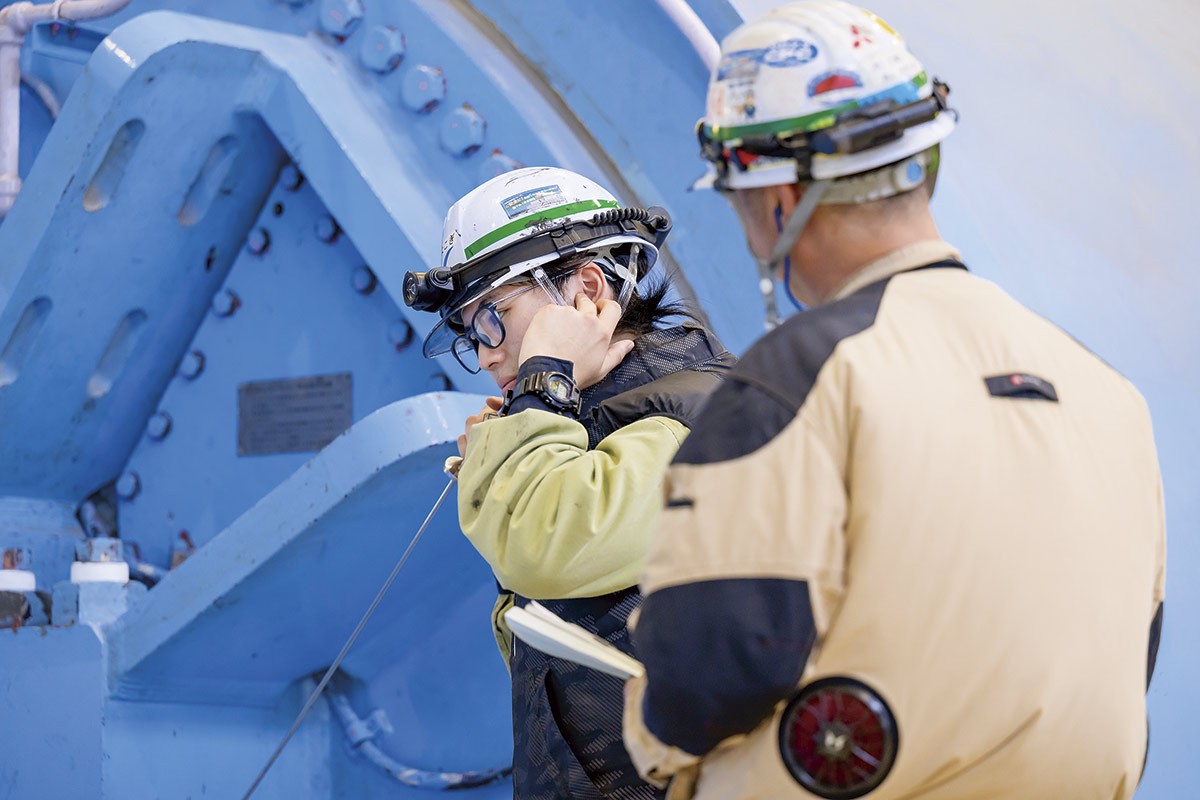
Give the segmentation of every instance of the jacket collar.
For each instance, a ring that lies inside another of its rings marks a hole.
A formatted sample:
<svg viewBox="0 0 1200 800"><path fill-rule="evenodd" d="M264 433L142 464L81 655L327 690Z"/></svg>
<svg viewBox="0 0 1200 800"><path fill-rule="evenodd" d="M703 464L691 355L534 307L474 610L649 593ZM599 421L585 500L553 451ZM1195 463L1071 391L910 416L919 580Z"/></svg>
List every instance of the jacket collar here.
<svg viewBox="0 0 1200 800"><path fill-rule="evenodd" d="M710 362L726 353L725 348L708 329L693 325L681 325L662 329L655 329L637 338L633 351L602 380L582 392L582 413L586 414L591 408L616 395L658 379L674 372Z"/></svg>
<svg viewBox="0 0 1200 800"><path fill-rule="evenodd" d="M827 298L826 303L841 299L865 287L898 273L908 271L930 264L950 259L959 260L961 255L956 248L942 240L926 240L905 246L867 264L853 274Z"/></svg>

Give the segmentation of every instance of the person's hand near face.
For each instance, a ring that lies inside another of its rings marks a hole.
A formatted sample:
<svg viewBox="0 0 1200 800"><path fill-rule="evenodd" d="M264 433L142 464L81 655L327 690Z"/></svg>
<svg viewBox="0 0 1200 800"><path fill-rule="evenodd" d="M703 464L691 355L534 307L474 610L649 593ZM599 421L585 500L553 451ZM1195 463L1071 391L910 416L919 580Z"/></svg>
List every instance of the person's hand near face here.
<svg viewBox="0 0 1200 800"><path fill-rule="evenodd" d="M606 295L612 294L599 268L589 264L572 276L563 293L574 297L574 305L559 306L540 290L513 293L512 287L504 287L464 309L463 319L470 320L489 302L498 302L495 306L504 329L503 338L496 347L478 346L479 364L493 377L502 394L510 390L515 382L520 365L533 356L548 356L572 362L575 383L581 390L597 383L628 355L635 345L631 339L613 339L622 314L621 305ZM482 411L466 420L464 434L459 437L459 453L465 456L467 441L473 426L497 414L503 402L501 397L490 397Z"/></svg>
<svg viewBox="0 0 1200 800"><path fill-rule="evenodd" d="M623 339L614 341L613 336L622 313L621 307L615 300L602 298L596 304L582 291L575 295L574 306L547 305L538 311L531 321L524 335L519 357L521 363L534 356L548 356L570 361L574 364L574 379L580 390L598 382L628 355L634 345L633 340Z"/></svg>
<svg viewBox="0 0 1200 800"><path fill-rule="evenodd" d="M625 339L612 340L622 312L598 265L586 265L573 275L563 290L564 295L573 299L573 305L558 306L541 290L523 292L496 305L504 330L504 338L495 348L479 344L478 355L480 366L492 375L502 394L512 388L521 364L529 358L540 355L569 360L574 364L574 378L580 390L598 382L633 349L633 341ZM511 294L511 289L506 289L467 307L462 315L465 320L473 320L473 315L496 295Z"/></svg>

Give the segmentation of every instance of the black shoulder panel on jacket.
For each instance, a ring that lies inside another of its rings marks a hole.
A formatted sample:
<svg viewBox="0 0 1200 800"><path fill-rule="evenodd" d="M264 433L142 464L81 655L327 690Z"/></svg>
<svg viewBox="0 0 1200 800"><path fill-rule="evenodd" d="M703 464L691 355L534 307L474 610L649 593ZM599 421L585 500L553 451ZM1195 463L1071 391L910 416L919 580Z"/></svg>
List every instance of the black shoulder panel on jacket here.
<svg viewBox="0 0 1200 800"><path fill-rule="evenodd" d="M770 714L776 703L796 689L817 636L809 587L806 581L771 578L729 578L670 586L651 593L644 601L641 620L634 634L637 657L644 662L649 680L644 706L646 727L661 740L696 755L704 755L725 738L750 731Z"/></svg>
<svg viewBox="0 0 1200 800"><path fill-rule="evenodd" d="M752 453L770 441L795 418L816 381L818 374L841 341L867 329L874 323L889 278L874 283L843 299L796 314L754 345L711 396L693 432L683 444L674 463L703 464L731 460Z"/></svg>
<svg viewBox="0 0 1200 800"><path fill-rule="evenodd" d="M1160 642L1163 620L1164 604L1161 602L1158 606L1150 627L1148 654L1147 675L1146 683L1148 692L1155 669Z"/></svg>

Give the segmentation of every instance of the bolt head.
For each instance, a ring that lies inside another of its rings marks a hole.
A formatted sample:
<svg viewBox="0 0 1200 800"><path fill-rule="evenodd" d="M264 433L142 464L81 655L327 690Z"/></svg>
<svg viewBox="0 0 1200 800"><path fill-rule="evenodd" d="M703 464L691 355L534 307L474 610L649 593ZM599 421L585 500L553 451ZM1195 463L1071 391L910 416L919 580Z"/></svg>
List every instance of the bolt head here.
<svg viewBox="0 0 1200 800"><path fill-rule="evenodd" d="M251 253L260 255L267 251L270 245L270 236L269 231L265 228L259 227L252 231L247 238L247 248Z"/></svg>
<svg viewBox="0 0 1200 800"><path fill-rule="evenodd" d="M234 292L228 289L223 289L214 296L211 305L212 310L215 315L223 318L231 316L240 306L240 300Z"/></svg>
<svg viewBox="0 0 1200 800"><path fill-rule="evenodd" d="M185 355L180 364L178 372L184 379L192 380L198 377L204 370L206 357L202 351L194 350Z"/></svg>
<svg viewBox="0 0 1200 800"><path fill-rule="evenodd" d="M486 133L486 120L469 105L464 105L448 114L442 122L440 133L440 144L445 151L457 157L470 156L482 146Z"/></svg>
<svg viewBox="0 0 1200 800"><path fill-rule="evenodd" d="M402 351L413 341L413 328L405 319L398 319L393 321L389 327L388 335L391 343L397 351Z"/></svg>
<svg viewBox="0 0 1200 800"><path fill-rule="evenodd" d="M151 416L147 423L146 431L148 436L153 440L160 441L164 439L170 431L172 426L172 418L168 413L160 411Z"/></svg>
<svg viewBox="0 0 1200 800"><path fill-rule="evenodd" d="M110 538L92 538L77 542L75 548L75 556L77 561L84 562L118 562L124 560L123 543L120 539Z"/></svg>
<svg viewBox="0 0 1200 800"><path fill-rule="evenodd" d="M352 279L352 284L356 292L365 295L371 294L375 289L378 283L375 273L367 266L360 266L353 272Z"/></svg>
<svg viewBox="0 0 1200 800"><path fill-rule="evenodd" d="M315 227L315 231L318 238L327 243L332 243L337 239L340 232L340 228L337 222L331 215L325 214L318 218Z"/></svg>
<svg viewBox="0 0 1200 800"><path fill-rule="evenodd" d="M141 490L140 479L138 473L131 471L125 471L118 479L115 486L116 492L121 499L128 500L133 500Z"/></svg>
<svg viewBox="0 0 1200 800"><path fill-rule="evenodd" d="M299 189L303 183L304 179L303 175L297 166L293 163L288 163L281 171L279 181L279 185L287 191L295 191Z"/></svg>
<svg viewBox="0 0 1200 800"><path fill-rule="evenodd" d="M15 547L13 548L7 548L0 551L0 569L11 570L22 570L31 571L33 562L32 552L29 548Z"/></svg>
<svg viewBox="0 0 1200 800"><path fill-rule="evenodd" d="M447 84L442 72L439 68L426 65L416 65L405 74L401 90L401 98L406 107L417 113L429 113L445 98L447 91Z"/></svg>
<svg viewBox="0 0 1200 800"><path fill-rule="evenodd" d="M401 62L405 54L405 41L403 35L396 29L389 26L375 25L368 29L364 37L360 52L360 62L368 69L381 74L391 73Z"/></svg>
<svg viewBox="0 0 1200 800"><path fill-rule="evenodd" d="M496 149L485 160L479 169L479 178L481 183L505 173L523 167L522 163Z"/></svg>
<svg viewBox="0 0 1200 800"><path fill-rule="evenodd" d="M326 32L340 41L350 36L361 21L365 14L365 10L362 0L321 0L318 15L321 28Z"/></svg>

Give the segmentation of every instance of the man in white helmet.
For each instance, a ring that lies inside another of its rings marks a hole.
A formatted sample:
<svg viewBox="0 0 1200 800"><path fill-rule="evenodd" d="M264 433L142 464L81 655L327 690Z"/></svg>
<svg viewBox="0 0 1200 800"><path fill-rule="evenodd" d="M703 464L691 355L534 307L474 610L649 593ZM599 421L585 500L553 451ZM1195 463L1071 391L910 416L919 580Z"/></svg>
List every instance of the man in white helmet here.
<svg viewBox="0 0 1200 800"><path fill-rule="evenodd" d="M712 79L700 137L717 186L737 209L767 292L773 276L807 307L756 343L713 395L667 474L666 508L641 581L645 598L633 636L647 675L627 685L626 746L644 776L671 787L670 797L920 799L1123 800L1134 795L1148 743L1144 694L1153 671L1163 610L1164 524L1160 478L1147 407L1134 386L1067 335L969 271L939 235L928 206L939 143L955 126L945 87L929 79L894 31L872 14L837 0L809 0L786 5L728 35Z"/></svg>
<svg viewBox="0 0 1200 800"><path fill-rule="evenodd" d="M683 310L665 299L668 283L644 281L671 226L663 209L622 208L612 194L589 179L560 168L527 168L503 174L468 193L449 210L444 228L442 267L406 276L406 303L442 316L424 343L426 356L452 354L470 371L488 370L500 391L479 414L469 418L460 441L459 516L464 533L492 568L501 589L492 621L513 681L514 792L522 800L649 800L663 793L638 777L621 740L622 684L616 679L549 656L513 638L502 617L507 608L534 600L630 653L627 617L640 601L636 583L661 503L661 477L703 401L734 361L717 340L684 312L685 324L664 328L663 320Z"/></svg>

